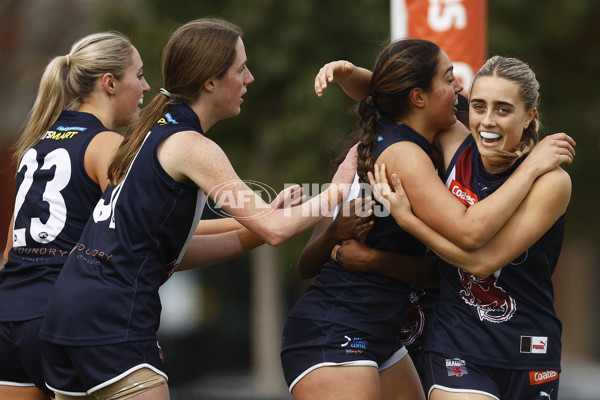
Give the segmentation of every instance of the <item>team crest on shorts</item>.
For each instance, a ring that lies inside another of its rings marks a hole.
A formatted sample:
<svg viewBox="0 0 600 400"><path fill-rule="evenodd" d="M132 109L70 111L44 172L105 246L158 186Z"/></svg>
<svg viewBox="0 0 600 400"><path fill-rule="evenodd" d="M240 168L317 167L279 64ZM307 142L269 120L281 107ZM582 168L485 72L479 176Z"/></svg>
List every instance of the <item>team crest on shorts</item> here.
<svg viewBox="0 0 600 400"><path fill-rule="evenodd" d="M345 349L346 354L362 354L367 348L367 341L359 337L354 337L352 338L344 334L344 341L340 346Z"/></svg>
<svg viewBox="0 0 600 400"><path fill-rule="evenodd" d="M460 377L464 375L468 374L468 372L465 361L457 358L452 359L446 359L446 365L448 376L453 376Z"/></svg>

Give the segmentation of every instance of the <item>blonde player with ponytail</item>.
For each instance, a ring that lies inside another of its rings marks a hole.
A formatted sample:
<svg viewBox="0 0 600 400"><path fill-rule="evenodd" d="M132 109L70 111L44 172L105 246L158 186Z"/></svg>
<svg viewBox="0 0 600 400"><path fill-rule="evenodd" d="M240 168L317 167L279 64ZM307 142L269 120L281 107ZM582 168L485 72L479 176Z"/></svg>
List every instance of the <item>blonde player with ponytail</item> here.
<svg viewBox="0 0 600 400"><path fill-rule="evenodd" d="M143 63L137 50L125 36L116 32L103 32L89 35L76 42L68 54L56 57L47 66L41 79L35 103L28 116L24 130L14 147L14 160L18 166L15 207L8 234L8 240L4 253L4 267L0 272L0 393L2 399L33 400L50 398L51 392L46 386L42 374L40 342L38 335L50 291L68 255L78 240L82 230L94 207L108 183L107 173L108 165L122 138L114 129L127 125L138 116L144 95L149 89L143 73Z"/></svg>

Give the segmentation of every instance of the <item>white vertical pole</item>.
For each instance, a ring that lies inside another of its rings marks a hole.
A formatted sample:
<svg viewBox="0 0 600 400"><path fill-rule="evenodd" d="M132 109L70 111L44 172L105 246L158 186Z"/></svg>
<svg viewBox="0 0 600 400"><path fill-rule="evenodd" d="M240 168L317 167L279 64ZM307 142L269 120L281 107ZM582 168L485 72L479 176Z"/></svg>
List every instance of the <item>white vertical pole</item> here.
<svg viewBox="0 0 600 400"><path fill-rule="evenodd" d="M283 324L283 304L281 260L278 253L278 249L268 245L263 245L251 251L252 265L252 364L254 387L257 395L262 398L285 396L287 392L280 361L279 352L281 340L281 331Z"/></svg>
<svg viewBox="0 0 600 400"><path fill-rule="evenodd" d="M406 0L390 0L390 9L391 31L391 41L407 37L408 25L408 16L406 4Z"/></svg>

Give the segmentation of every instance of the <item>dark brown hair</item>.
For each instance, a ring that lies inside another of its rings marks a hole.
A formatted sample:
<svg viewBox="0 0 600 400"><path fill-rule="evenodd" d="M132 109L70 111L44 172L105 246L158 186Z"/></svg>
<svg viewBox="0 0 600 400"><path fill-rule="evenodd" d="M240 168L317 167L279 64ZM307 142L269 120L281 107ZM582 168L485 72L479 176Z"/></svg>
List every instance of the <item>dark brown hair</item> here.
<svg viewBox="0 0 600 400"><path fill-rule="evenodd" d="M182 103L189 104L198 99L203 83L213 77L222 77L235 60L237 42L241 34L241 30L233 24L219 18L201 18L187 23L176 30L172 35L163 52L162 62L163 88L174 95L170 98L160 93L156 95L148 105L141 111L138 121L129 126L123 142L117 151L108 169L108 177L114 186L121 181L143 142L147 134L157 121L175 104Z"/></svg>

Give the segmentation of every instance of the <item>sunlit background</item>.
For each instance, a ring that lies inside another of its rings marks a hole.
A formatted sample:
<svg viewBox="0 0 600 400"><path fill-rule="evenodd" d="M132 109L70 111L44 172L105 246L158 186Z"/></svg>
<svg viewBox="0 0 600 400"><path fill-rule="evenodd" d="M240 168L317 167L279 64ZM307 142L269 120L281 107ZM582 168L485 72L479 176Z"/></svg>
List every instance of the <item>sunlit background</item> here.
<svg viewBox="0 0 600 400"><path fill-rule="evenodd" d="M330 60L345 59L369 68L390 36L390 0L167 0L0 0L0 150L0 242L4 243L14 199L14 166L10 165L10 146L20 133L21 126L32 104L43 68L53 56L66 54L75 40L90 33L103 30L117 30L128 35L141 54L151 91L146 95L146 104L160 89L160 56L173 29L194 18L219 15L243 28L249 68L256 79L244 97L241 116L218 123L209 134L225 150L242 179L254 179L281 190L286 183L324 184L330 180L330 162L345 149L347 135L356 123L350 112L353 102L337 87L331 87L321 100L313 92L314 77L320 67ZM542 90L541 114L546 133L565 131L577 140L575 164L563 166L572 176L573 191L561 261L554 276L557 311L563 322L563 372L561 376L561 399L600 399L596 386L600 378L600 296L596 287L600 279L600 216L598 209L600 161L600 0L488 0L488 53L517 57L529 63L537 74ZM162 288L163 314L159 337L165 354L172 399L289 399L279 361L279 344L285 315L310 282L300 280L294 265L310 231L277 248L262 247L236 259L202 269L175 274Z"/></svg>

